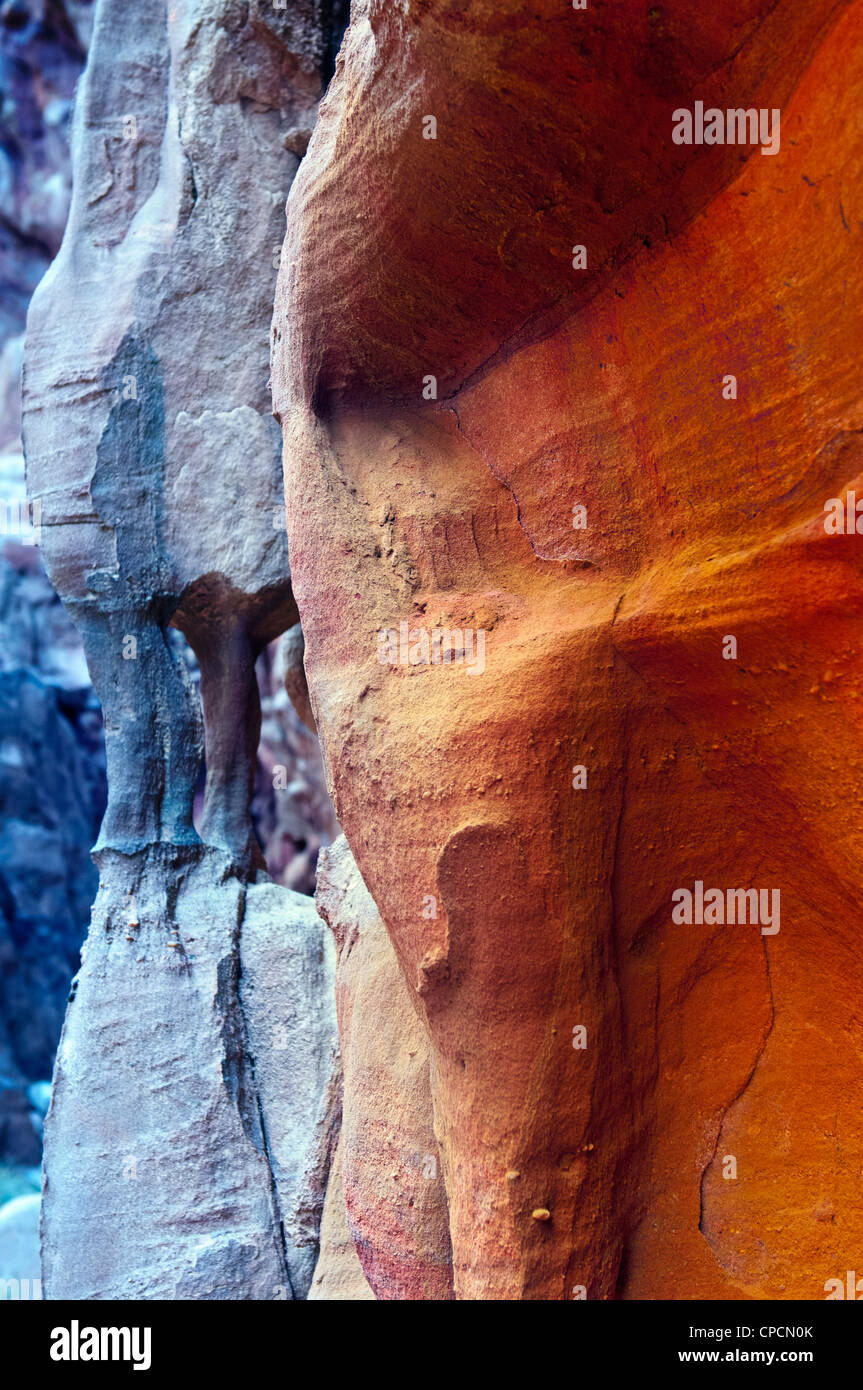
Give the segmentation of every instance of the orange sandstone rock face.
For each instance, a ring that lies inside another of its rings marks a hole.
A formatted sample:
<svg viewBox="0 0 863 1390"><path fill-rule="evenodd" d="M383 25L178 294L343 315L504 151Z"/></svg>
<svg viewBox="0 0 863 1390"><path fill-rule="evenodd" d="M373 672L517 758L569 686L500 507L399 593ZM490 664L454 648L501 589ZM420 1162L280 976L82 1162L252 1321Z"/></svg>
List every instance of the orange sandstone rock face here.
<svg viewBox="0 0 863 1390"><path fill-rule="evenodd" d="M292 573L304 629L310 694L340 822L383 919L430 1050L430 1086L448 1210L456 1298L821 1298L859 1251L860 984L860 538L825 528L825 502L863 491L863 425L857 364L863 297L859 92L863 83L863 3L588 7L413 1L407 6L360 5L291 199L272 343L275 407L284 425ZM697 103L781 111L780 147L675 145L672 113ZM380 1204L383 1174L356 1171L348 1202L355 1228ZM387 1233L369 1221L360 1252L367 1275L387 1263ZM378 1105L372 1085L357 1105Z"/></svg>
<svg viewBox="0 0 863 1390"><path fill-rule="evenodd" d="M318 870L317 907L334 932L338 953L336 996L344 1069L343 1113L336 1182L340 1181L350 1229L367 1279L378 1298L407 1300L452 1298L452 1274L446 1198L435 1136L429 1082L429 1049L425 1031L417 1016L381 919L342 837L332 846L322 852Z"/></svg>

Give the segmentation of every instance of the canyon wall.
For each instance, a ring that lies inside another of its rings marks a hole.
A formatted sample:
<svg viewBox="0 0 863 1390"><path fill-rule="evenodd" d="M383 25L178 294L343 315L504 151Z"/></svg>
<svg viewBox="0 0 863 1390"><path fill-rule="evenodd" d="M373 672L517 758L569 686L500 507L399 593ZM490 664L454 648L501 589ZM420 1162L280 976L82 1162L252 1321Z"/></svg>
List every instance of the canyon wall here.
<svg viewBox="0 0 863 1390"><path fill-rule="evenodd" d="M133 26L121 0L97 0L88 67L75 100L72 210L61 250L35 295L27 324L24 438L46 569L79 631L105 719L109 797L95 852L100 884L63 1031L46 1130L43 1267L47 1297L348 1300L814 1299L857 1263L861 1023L856 908L861 896L859 803L861 406L855 359L863 312L861 173L855 95L863 83L863 0L738 0L710 7L473 0L355 0L343 43L344 7L311 0L139 0ZM270 720L284 689L297 715L286 741L298 761L319 737L334 811L309 783L276 801L278 759L262 760L258 670ZM249 813L254 798L273 838L304 845L295 883L308 887L318 849L317 904L272 881ZM703 140L704 113L753 110L745 139ZM681 109L702 120L700 141L675 140Z"/></svg>
<svg viewBox="0 0 863 1390"><path fill-rule="evenodd" d="M41 506L41 552L49 575L79 630L105 719L109 795L96 849L99 890L58 1053L46 1135L43 1228L44 1291L47 1298L303 1298L313 1277L321 1212L340 1116L340 1068L335 1030L330 936L308 899L270 882L250 817L261 716L255 665L270 643L297 625L284 525L279 432L269 410L267 340L285 198L308 138L332 56L334 8L317 4L142 0L133 19L121 0L100 0L73 124L74 195L62 248L31 302L27 332L24 429L30 498ZM192 809L203 755L207 779L197 826ZM199 690L190 678L186 641L201 673Z"/></svg>
<svg viewBox="0 0 863 1390"><path fill-rule="evenodd" d="M378 1297L411 1296L400 1262L407 1248L415 1282L451 1261L456 1299L818 1298L854 1264L863 1229L856 1189L863 1036L859 1014L860 566L853 497L860 488L861 158L856 98L863 80L863 5L824 0L609 6L448 0L359 0L290 201L272 334L274 406L282 425L293 586L304 631L310 696L339 820L384 925L404 982L404 1034L427 1051L429 1098L446 1199L448 1234L418 1214L410 1241L394 1238L386 1182L408 1184L405 1162L390 1165L374 1046L358 1041L395 987L365 995L342 946L337 978L346 1072L345 1192L363 1267ZM745 141L675 142L676 112L754 110L757 133ZM825 525L825 503L848 496L851 535ZM379 1135L376 1152L350 1153L355 1132ZM382 950L360 934L354 952Z"/></svg>

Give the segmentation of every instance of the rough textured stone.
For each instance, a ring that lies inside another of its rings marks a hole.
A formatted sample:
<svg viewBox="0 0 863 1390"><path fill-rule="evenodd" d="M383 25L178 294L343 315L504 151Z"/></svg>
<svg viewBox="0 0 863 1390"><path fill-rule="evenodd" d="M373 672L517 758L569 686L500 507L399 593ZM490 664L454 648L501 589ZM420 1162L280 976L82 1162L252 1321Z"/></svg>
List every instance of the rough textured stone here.
<svg viewBox="0 0 863 1390"><path fill-rule="evenodd" d="M341 1115L341 1072L333 993L335 950L310 900L273 884L252 884L247 889L240 946L241 975L239 993L269 1159L277 1191L291 1285L297 1298L307 1295L315 1264L323 1203Z"/></svg>
<svg viewBox="0 0 863 1390"><path fill-rule="evenodd" d="M208 745L203 837L249 862L261 862L249 825L248 802L260 724L253 662L265 643L296 621L281 511L278 432L268 414L265 338L280 210L298 161L281 146L280 133L296 110L313 110L320 86L312 11L279 11L268 5L186 3L167 12L160 0L147 0L133 27L122 4L104 0L97 10L91 53L76 106L73 136L76 188L63 247L30 305L25 381L28 481L31 495L42 500L44 556L50 576L81 629L93 678L105 707L110 791L100 845L130 851L157 839L192 842L191 791L200 756L193 709L163 635L171 619L187 634L199 663ZM235 274L238 245L249 273ZM86 327L74 336L66 331L70 318Z"/></svg>
<svg viewBox="0 0 863 1390"><path fill-rule="evenodd" d="M863 76L861 3L565 6L426 0L404 6L358 3L337 72L291 197L274 327L274 403L283 423L293 581L305 634L308 683L339 819L384 921L429 1041L434 1112L448 1201L458 1298L816 1298L855 1261L863 1228L850 1149L859 1130L859 762L860 583L855 538L825 534L824 500L861 488L859 390L855 359L863 300L857 233L863 215L856 103ZM694 104L782 109L781 152L672 144L671 112ZM674 924L671 894L695 884L781 889L782 930ZM485 670L378 659L378 634L400 626L485 631ZM369 1229L366 1268L386 1259L388 1242ZM572 268L572 244L587 246L587 272ZM424 115L437 116L437 141L422 139ZM422 398L425 375L437 377L438 400ZM723 1179L725 1156L737 1158L737 1180ZM737 376L737 398L722 396L727 373Z"/></svg>
<svg viewBox="0 0 863 1390"><path fill-rule="evenodd" d="M748 152L736 146L684 147L670 141L672 111L694 97L725 107L784 105L819 34L842 7L831 0L736 0L693 16L687 0L650 8L632 0L614 6L588 5L584 13L552 0L525 6L516 0L418 0L403 7L383 0L359 0L295 199L283 263L283 285L290 288L290 321L274 320L283 347L276 357L277 374L289 361L293 384L318 410L376 399L417 401L425 372L435 373L443 397L578 309L648 242L661 242L684 227L739 169ZM573 275L572 243L589 247L589 274ZM437 139L423 138L423 120L430 115L437 121Z"/></svg>
<svg viewBox="0 0 863 1390"><path fill-rule="evenodd" d="M350 1228L367 1281L379 1299L446 1299L452 1297L452 1275L446 1200L432 1118L428 1044L382 922L343 837L322 853L318 874L317 905L334 933L338 949L336 992L344 1073L343 1109L340 1142L341 1182Z"/></svg>
<svg viewBox="0 0 863 1390"><path fill-rule="evenodd" d="M45 1293L52 1298L281 1299L305 1296L312 1272L332 1127L319 1114L332 1067L335 1024L325 1004L333 989L325 931L307 899L270 884L242 886L223 852L163 846L131 859L106 850L98 856L104 877L60 1044L46 1135L43 1246ZM317 1174L317 1191L305 1190Z"/></svg>
<svg viewBox="0 0 863 1390"><path fill-rule="evenodd" d="M335 1123L329 969L320 923L290 893L267 884L250 814L261 716L255 664L269 642L296 623L284 524L279 438L267 392L267 337L285 197L300 158L284 145L289 131L312 126L327 67L334 8L309 0L278 8L264 0L142 0L131 24L126 0L98 0L88 63L76 98L73 135L74 194L63 246L30 304L26 347L24 432L30 494L42 507L42 557L78 628L105 716L109 798L96 849L102 884L57 1064L54 1100L46 1123L45 1280L50 1297L302 1298L310 1281ZM197 658L201 682L195 683L170 625L184 633ZM207 781L198 828L192 823L196 783L204 751ZM271 1038L281 1026L294 1053L290 1068ZM243 1006L241 928L250 954Z"/></svg>
<svg viewBox="0 0 863 1390"><path fill-rule="evenodd" d="M308 1301L375 1301L375 1296L364 1275L349 1228L342 1184L341 1145L340 1141L336 1148L328 1182L320 1229L320 1254L308 1296Z"/></svg>

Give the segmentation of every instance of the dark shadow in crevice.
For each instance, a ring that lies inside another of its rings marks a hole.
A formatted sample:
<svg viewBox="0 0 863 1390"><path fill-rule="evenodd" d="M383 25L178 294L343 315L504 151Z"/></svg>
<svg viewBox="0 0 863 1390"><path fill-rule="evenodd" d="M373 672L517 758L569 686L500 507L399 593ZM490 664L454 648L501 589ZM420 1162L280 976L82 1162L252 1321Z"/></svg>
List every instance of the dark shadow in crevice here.
<svg viewBox="0 0 863 1390"><path fill-rule="evenodd" d="M350 0L321 0L321 25L324 41L320 72L322 87L325 92L335 72L336 61L350 18Z"/></svg>

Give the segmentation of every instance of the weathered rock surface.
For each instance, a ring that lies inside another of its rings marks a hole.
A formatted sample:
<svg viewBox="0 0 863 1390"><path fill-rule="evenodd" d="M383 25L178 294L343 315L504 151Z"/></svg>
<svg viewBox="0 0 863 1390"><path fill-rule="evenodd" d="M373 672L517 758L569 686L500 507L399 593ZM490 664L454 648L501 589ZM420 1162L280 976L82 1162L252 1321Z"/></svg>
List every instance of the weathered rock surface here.
<svg viewBox="0 0 863 1390"><path fill-rule="evenodd" d="M309 900L273 885L241 885L227 856L215 850L163 846L131 859L106 850L99 855L105 886L100 890L58 1053L51 1110L46 1127L43 1251L44 1289L48 1298L288 1299L305 1297L312 1273L333 1125L321 1102L330 1092L336 1029L331 1008L332 968L326 933Z"/></svg>
<svg viewBox="0 0 863 1390"><path fill-rule="evenodd" d="M78 627L105 717L109 796L95 855L102 877L85 956L58 1057L54 1101L46 1123L45 1286L49 1297L303 1298L311 1276L336 1120L329 968L321 926L308 904L267 883L250 815L261 715L255 663L269 642L296 623L284 524L279 435L267 392L269 321L285 196L298 164L295 131L311 127L327 70L335 8L310 0L277 7L264 0L141 0L131 24L125 0L98 0L88 63L76 100L73 132L74 194L64 244L31 303L26 347L24 432L30 495L40 503L46 570ZM185 634L201 670L197 689L168 626ZM206 756L206 789L198 828L191 814L202 754ZM284 1029L290 1066L276 1040Z"/></svg>
<svg viewBox="0 0 863 1390"><path fill-rule="evenodd" d="M25 382L28 485L42 502L43 554L52 580L78 623L106 715L110 800L99 843L128 852L157 839L192 842L191 789L200 757L194 711L162 634L171 619L185 632L198 657L208 738L203 837L249 862L261 862L249 827L248 804L260 723L253 662L265 643L296 621L280 506L279 439L267 409L265 336L278 214L298 160L282 149L280 135L297 110L313 109L320 85L315 52L291 51L292 19L268 5L188 3L168 13L161 0L148 0L132 27L122 5L104 0L97 10L91 53L76 107L73 143L77 180L65 243L30 306ZM91 326L88 333L67 334L70 318ZM236 275L236 247L242 246L247 275Z"/></svg>
<svg viewBox="0 0 863 1390"><path fill-rule="evenodd" d="M276 1186L291 1285L296 1298L306 1297L318 1255L318 1235L329 1172L336 1144L341 1113L341 1066L336 1025L334 990L335 949L310 900L274 884L253 884L247 888L240 945L240 999L270 1165Z"/></svg>
<svg viewBox="0 0 863 1390"><path fill-rule="evenodd" d="M349 1228L342 1183L341 1140L336 1148L329 1176L320 1229L320 1254L308 1296L308 1301L375 1301L375 1296L364 1275Z"/></svg>
<svg viewBox="0 0 863 1390"><path fill-rule="evenodd" d="M856 1265L863 1229L854 1162L861 1104L859 738L860 538L825 533L824 501L861 488L859 381L854 353L863 317L861 155L855 102L863 81L863 5L859 3L565 6L426 0L403 6L360 2L291 199L273 331L274 402L284 428L292 575L306 641L305 667L339 820L385 924L429 1045L432 1102L448 1202L457 1298L823 1298L825 1281ZM694 104L781 109L781 150L674 145L671 112ZM781 891L781 929L673 922L671 894L696 884ZM393 1232L374 1232L383 1167L364 1193L345 1154L346 1192L367 1272L386 1266ZM485 634L484 663L431 664L421 641L439 628ZM404 623L411 651L393 654L378 638ZM375 1129L373 1087L358 1103ZM587 270L573 267L573 244L586 246ZM422 138L427 115L437 118L437 140Z"/></svg>
<svg viewBox="0 0 863 1390"><path fill-rule="evenodd" d="M323 852L318 871L317 906L334 933L338 951L336 994L343 1064L343 1102L340 1146L341 1182L350 1229L366 1278L378 1299L447 1299L452 1297L452 1274L446 1198L433 1126L427 1041L377 909L356 867L344 837Z"/></svg>

